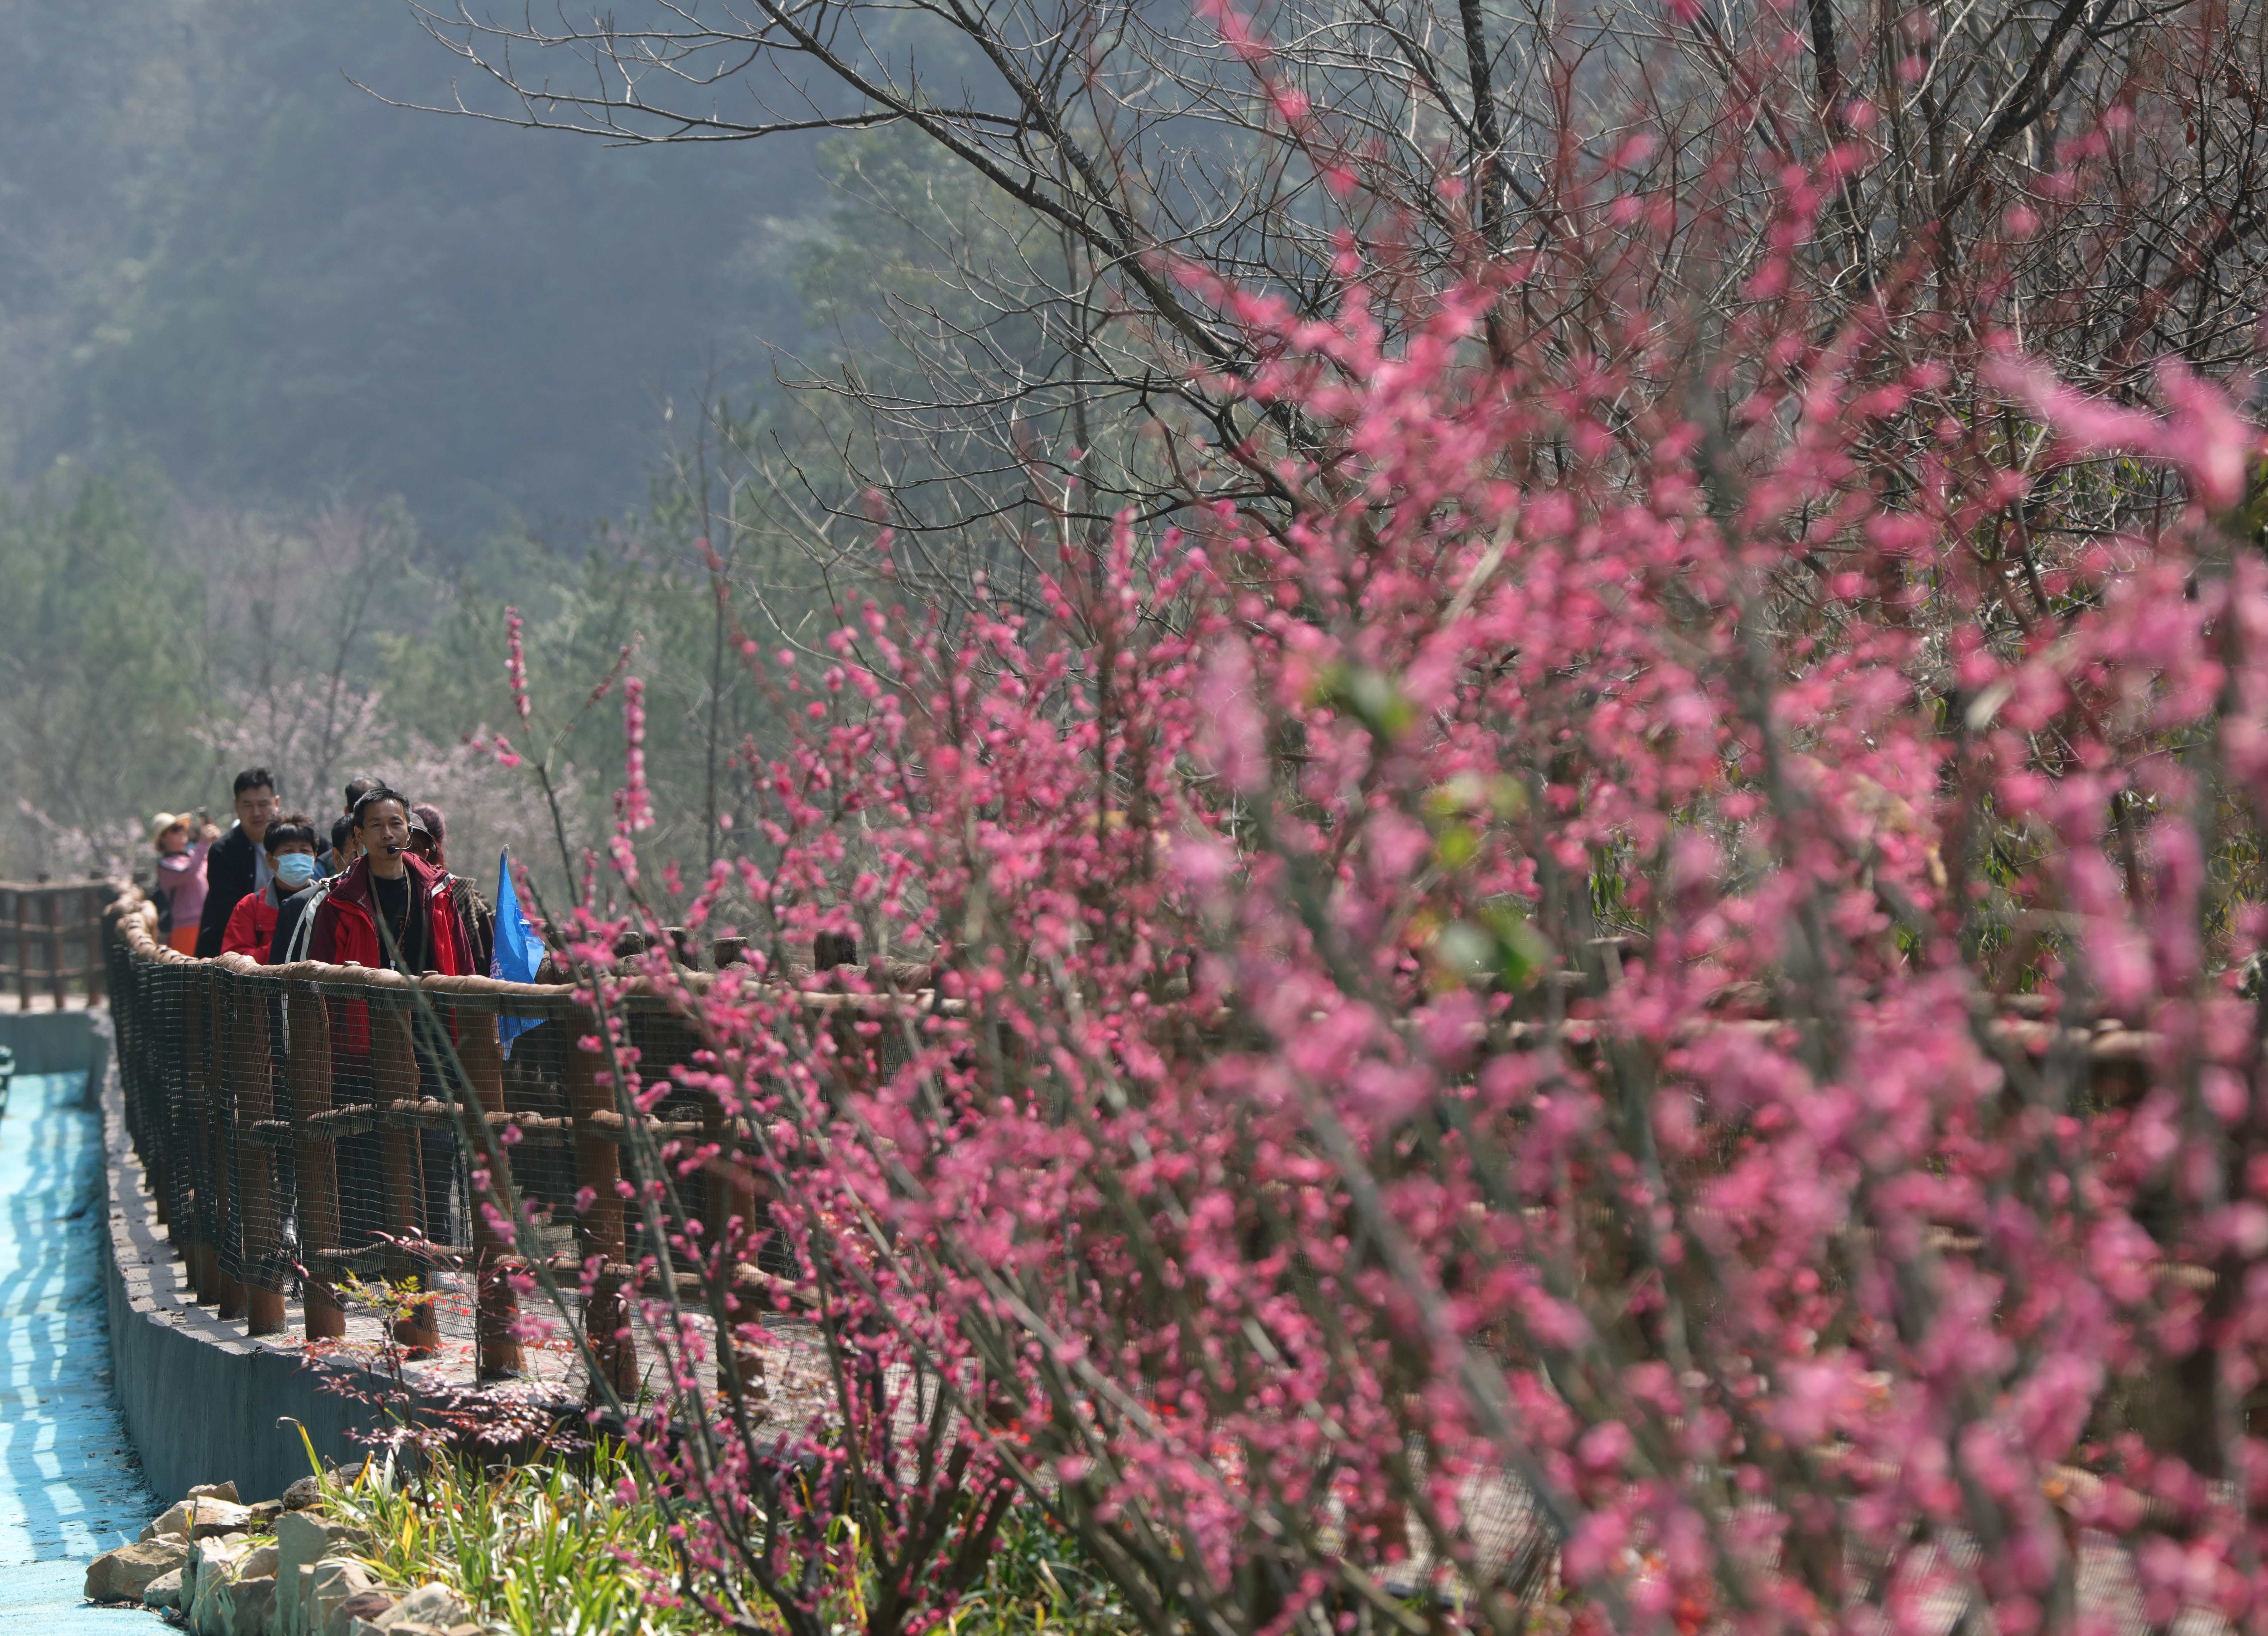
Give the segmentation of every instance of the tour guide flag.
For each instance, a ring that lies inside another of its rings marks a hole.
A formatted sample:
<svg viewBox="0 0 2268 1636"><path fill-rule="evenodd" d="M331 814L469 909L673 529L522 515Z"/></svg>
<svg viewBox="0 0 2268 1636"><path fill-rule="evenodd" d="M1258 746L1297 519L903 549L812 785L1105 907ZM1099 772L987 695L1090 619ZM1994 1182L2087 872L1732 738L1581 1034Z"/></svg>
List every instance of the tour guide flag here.
<svg viewBox="0 0 2268 1636"><path fill-rule="evenodd" d="M495 927L490 976L499 979L526 983L534 981L545 956L542 941L519 906L506 849L500 853L498 885L495 900ZM502 1056L509 1058L515 1038L541 1022L540 1017L499 1016L498 1036Z"/></svg>

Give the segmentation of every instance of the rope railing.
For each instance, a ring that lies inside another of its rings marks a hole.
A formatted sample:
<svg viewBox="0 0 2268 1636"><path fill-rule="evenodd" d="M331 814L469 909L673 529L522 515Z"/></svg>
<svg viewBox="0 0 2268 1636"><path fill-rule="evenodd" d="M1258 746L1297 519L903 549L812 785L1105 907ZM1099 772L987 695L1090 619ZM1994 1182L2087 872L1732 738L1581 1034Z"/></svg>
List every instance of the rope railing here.
<svg viewBox="0 0 2268 1636"><path fill-rule="evenodd" d="M397 1290L451 1282L472 1297L475 1350L482 1379L525 1373L513 1277L537 1255L578 1289L594 1258L599 1273L584 1295L583 1324L596 1361L620 1390L633 1386L637 1365L624 1317L630 1284L650 1262L620 1195L624 1143L649 1140L733 1143L727 1113L711 1093L676 1084L648 1114L618 1106L597 1053L579 1048L592 1019L573 987L440 975L410 979L395 972L312 963L266 967L241 956L193 959L158 941L154 908L131 886L115 890L104 943L126 1119L163 1225L198 1300L259 1337L282 1334L296 1293L309 1342L349 1339L347 1292L375 1274ZM643 979L622 985L618 1001L648 1085L691 1063L699 1040L672 1000ZM491 1231L475 1188L476 1170L498 1161L540 1222L518 1253ZM805 993L800 1002L816 1010L930 1006L932 995ZM393 1322L393 1339L417 1356L442 1344L432 1300ZM717 1218L761 1207L740 1181L722 1174L706 1183L705 1208ZM744 1267L751 1295L778 1294L778 1276ZM466 1142L482 1124L509 1141ZM688 971L683 985L698 992L714 974ZM516 1020L508 1051L499 1039L502 1019ZM911 967L886 974L893 982L929 974ZM446 1031L447 1063L432 1029L421 1014Z"/></svg>

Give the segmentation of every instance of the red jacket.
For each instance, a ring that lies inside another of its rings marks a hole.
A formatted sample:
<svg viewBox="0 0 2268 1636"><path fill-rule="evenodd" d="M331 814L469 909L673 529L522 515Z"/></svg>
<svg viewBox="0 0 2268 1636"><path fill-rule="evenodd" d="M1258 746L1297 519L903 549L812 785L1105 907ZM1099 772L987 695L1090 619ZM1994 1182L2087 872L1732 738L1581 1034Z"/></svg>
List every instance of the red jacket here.
<svg viewBox="0 0 2268 1636"><path fill-rule="evenodd" d="M356 964L381 970L390 965L383 955L374 913L368 858L359 859L344 872L316 911L308 951L309 959L326 964ZM448 975L473 973L473 957L448 889L448 877L409 854L402 857L413 891L420 894L431 926L431 972ZM334 1049L359 1053L369 1049L367 1011L364 1002L334 998L331 1007Z"/></svg>
<svg viewBox="0 0 2268 1636"><path fill-rule="evenodd" d="M225 927L221 952L247 954L263 964L267 963L279 911L271 888L253 892L239 899Z"/></svg>

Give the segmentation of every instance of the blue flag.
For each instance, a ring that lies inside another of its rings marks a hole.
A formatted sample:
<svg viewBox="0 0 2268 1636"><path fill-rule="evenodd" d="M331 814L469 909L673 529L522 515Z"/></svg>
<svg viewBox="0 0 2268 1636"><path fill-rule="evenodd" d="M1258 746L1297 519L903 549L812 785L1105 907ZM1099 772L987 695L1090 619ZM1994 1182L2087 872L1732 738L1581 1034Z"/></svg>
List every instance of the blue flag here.
<svg viewBox="0 0 2268 1636"><path fill-rule="evenodd" d="M494 943L490 976L499 979L526 983L534 981L546 955L542 940L519 907L510 869L508 848L500 854L498 884L495 902ZM540 1023L541 1018L500 1015L498 1020L498 1038L502 1054L508 1059L516 1037Z"/></svg>

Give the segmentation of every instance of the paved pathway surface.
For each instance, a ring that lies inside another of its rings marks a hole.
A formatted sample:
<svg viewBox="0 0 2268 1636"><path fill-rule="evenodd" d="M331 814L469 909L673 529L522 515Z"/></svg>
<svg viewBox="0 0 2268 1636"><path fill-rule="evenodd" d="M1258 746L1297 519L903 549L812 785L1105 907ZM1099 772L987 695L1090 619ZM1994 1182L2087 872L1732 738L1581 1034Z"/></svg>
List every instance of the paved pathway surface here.
<svg viewBox="0 0 2268 1636"><path fill-rule="evenodd" d="M147 1493L113 1395L99 1237L103 1227L100 1116L84 1104L85 1075L17 1076L0 1119L0 1633L41 1632L43 1636L154 1636L163 1623L145 1611L87 1607L80 1599L85 1564L96 1554L132 1539L158 1508Z"/></svg>

